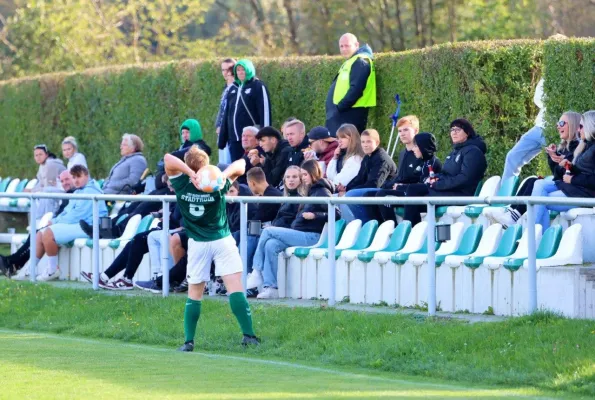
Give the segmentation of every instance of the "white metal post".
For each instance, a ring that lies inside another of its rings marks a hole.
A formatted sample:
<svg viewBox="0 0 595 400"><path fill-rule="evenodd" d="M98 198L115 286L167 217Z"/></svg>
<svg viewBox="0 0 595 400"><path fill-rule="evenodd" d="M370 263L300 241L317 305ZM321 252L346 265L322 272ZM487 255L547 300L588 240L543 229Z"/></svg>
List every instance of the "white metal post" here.
<svg viewBox="0 0 595 400"><path fill-rule="evenodd" d="M92 252L92 266L93 274L92 278L93 282L93 290L99 290L99 277L100 271L99 250L100 252L99 243L99 203L97 199L93 199L93 210L92 227L93 231L92 244L93 245Z"/></svg>
<svg viewBox="0 0 595 400"><path fill-rule="evenodd" d="M30 205L30 219L29 223L30 241L30 249L29 268L30 278L31 282L35 282L37 274L36 241L37 234L36 213L36 199L31 198Z"/></svg>
<svg viewBox="0 0 595 400"><path fill-rule="evenodd" d="M161 248L161 259L162 281L162 296L166 298L169 294L170 281L169 260L169 230L170 214L169 203L164 200L162 203L162 225Z"/></svg>
<svg viewBox="0 0 595 400"><path fill-rule="evenodd" d="M427 204L427 211L426 219L427 223L427 255L429 272L428 277L428 283L429 287L428 296L428 315L433 317L436 313L436 278L435 255L435 228L436 224L435 217L435 205L431 204Z"/></svg>
<svg viewBox="0 0 595 400"><path fill-rule="evenodd" d="M527 203L527 210L528 216L527 220L528 248L528 268L529 282L528 295L529 313L534 313L537 309L537 298L536 275L536 248L535 225L535 214L534 205Z"/></svg>
<svg viewBox="0 0 595 400"><path fill-rule="evenodd" d="M330 306L334 306L336 302L335 300L336 292L336 270L335 247L335 206L329 202L328 207L328 227L327 231L328 237L328 253L329 271L330 277L329 281L330 283L330 287L328 305Z"/></svg>
<svg viewBox="0 0 595 400"><path fill-rule="evenodd" d="M248 215L248 204L241 201L240 204L240 253L243 265L242 280L242 284L245 294L247 289L246 287L247 281L247 267L248 263L247 254L247 235L248 223L247 219Z"/></svg>

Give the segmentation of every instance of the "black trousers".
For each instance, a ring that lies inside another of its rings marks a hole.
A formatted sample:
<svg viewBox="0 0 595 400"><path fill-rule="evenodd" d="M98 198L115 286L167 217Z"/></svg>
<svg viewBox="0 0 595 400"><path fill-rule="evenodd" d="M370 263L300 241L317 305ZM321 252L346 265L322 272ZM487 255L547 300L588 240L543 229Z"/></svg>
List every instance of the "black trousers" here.
<svg viewBox="0 0 595 400"><path fill-rule="evenodd" d="M124 277L131 280L134 276L144 256L148 251L148 237L150 233L160 229L156 228L151 230L137 234L133 238L130 242L128 242L122 251L116 258L105 272L105 273L110 279L123 270L125 270Z"/></svg>
<svg viewBox="0 0 595 400"><path fill-rule="evenodd" d="M377 219L380 223L391 220L397 223L396 215L394 209L400 205L397 204L391 204L390 206L384 205L375 206L375 207L380 215L380 219ZM375 197L388 197L386 196L404 197L406 194L406 186L399 186L397 190L387 189L383 189L374 193Z"/></svg>
<svg viewBox="0 0 595 400"><path fill-rule="evenodd" d="M187 264L187 254L179 260L169 272L169 280L172 287L180 284L186 278ZM163 281L162 282L163 276L161 275L156 278L157 285L161 286Z"/></svg>
<svg viewBox="0 0 595 400"><path fill-rule="evenodd" d="M531 178L526 181L519 189L516 196L531 196L533 188L535 183L539 178ZM526 205L522 204L518 204L516 205L512 205L511 208L517 211L522 215L527 211Z"/></svg>
<svg viewBox="0 0 595 400"><path fill-rule="evenodd" d="M31 236L29 235L24 243L17 251L6 258L7 263L14 266L18 270L22 268L26 264L29 259L30 253L30 244Z"/></svg>
<svg viewBox="0 0 595 400"><path fill-rule="evenodd" d="M409 220L413 226L422 221L421 220L421 213L427 210L427 205L404 205L404 220ZM406 196L411 197L421 197L430 195L430 192L428 186L420 183L421 184L412 184L407 186Z"/></svg>

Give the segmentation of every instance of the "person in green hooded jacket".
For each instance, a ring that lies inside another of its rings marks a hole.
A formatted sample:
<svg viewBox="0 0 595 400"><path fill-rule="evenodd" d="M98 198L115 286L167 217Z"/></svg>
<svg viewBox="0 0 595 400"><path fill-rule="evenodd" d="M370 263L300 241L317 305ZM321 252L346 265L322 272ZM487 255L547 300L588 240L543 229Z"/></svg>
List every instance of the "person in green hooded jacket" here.
<svg viewBox="0 0 595 400"><path fill-rule="evenodd" d="M256 71L252 61L245 59L237 61L234 67L235 86L230 87L227 97L227 104L218 139L218 148L223 149L229 144L232 162L242 158L244 151L241 141L242 132L245 127L250 126L261 128L271 125L271 111L270 96L266 85L256 77Z"/></svg>

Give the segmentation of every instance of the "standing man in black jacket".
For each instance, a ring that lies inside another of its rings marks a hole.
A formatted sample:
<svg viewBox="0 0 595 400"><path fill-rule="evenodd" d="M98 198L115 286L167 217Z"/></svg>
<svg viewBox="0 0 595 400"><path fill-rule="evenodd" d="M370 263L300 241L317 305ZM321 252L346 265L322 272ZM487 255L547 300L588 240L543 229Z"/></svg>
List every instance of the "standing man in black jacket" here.
<svg viewBox="0 0 595 400"><path fill-rule="evenodd" d="M362 161L359 173L347 186L345 191L339 193L340 196L353 197L363 197L370 193L374 193L378 191L387 180L392 178L396 172L396 165L385 150L380 147L380 138L378 132L373 129L368 129L361 133L361 141L365 156ZM341 205L340 207L343 218L347 221L355 219L361 219L363 224L373 218L367 207L360 205Z"/></svg>
<svg viewBox="0 0 595 400"><path fill-rule="evenodd" d="M360 133L366 129L369 108L376 106L376 78L372 50L368 45L361 46L355 36L350 33L346 33L339 39L340 54L346 59L330 87L326 98L326 126L334 137L338 128L345 123L349 123L355 125Z"/></svg>
<svg viewBox="0 0 595 400"><path fill-rule="evenodd" d="M267 181L274 187L279 187L282 183L284 174L288 164L287 153L290 146L287 140L282 139L281 133L276 129L272 127L264 127L257 133L256 138L259 142L260 146L265 153L264 157L260 155L253 154L250 158L250 164L255 167L257 166L262 168L266 176Z"/></svg>
<svg viewBox="0 0 595 400"><path fill-rule="evenodd" d="M268 90L263 82L256 77L256 71L254 66L250 60L244 59L238 61L234 67L234 76L238 87L231 87L228 94L225 113L218 138L218 149L224 149L226 145L229 145L232 163L233 162L243 157L244 151L241 144L241 136L243 128L247 126L252 126L260 128L271 125L271 111L270 96Z"/></svg>

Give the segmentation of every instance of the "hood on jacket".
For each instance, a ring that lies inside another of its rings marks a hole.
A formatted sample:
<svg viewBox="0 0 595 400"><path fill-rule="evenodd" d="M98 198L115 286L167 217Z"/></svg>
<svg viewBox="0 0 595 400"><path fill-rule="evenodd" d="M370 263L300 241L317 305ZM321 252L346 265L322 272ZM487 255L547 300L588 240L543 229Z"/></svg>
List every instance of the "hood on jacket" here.
<svg viewBox="0 0 595 400"><path fill-rule="evenodd" d="M86 185L82 188L76 189L75 192L81 194L81 193L94 194L103 194L103 192L100 188L98 183L93 179L89 179L89 180Z"/></svg>
<svg viewBox="0 0 595 400"><path fill-rule="evenodd" d="M180 141L183 145L184 141L182 135L182 129L187 128L190 132L189 141L194 142L203 139L203 135L201 126L199 122L195 119L188 119L182 123L180 127L179 132Z"/></svg>
<svg viewBox="0 0 595 400"><path fill-rule="evenodd" d="M464 142L458 145L453 146L455 149L459 149L468 146L474 146L478 148L479 148L485 155L487 151L487 147L482 137L478 135L469 138Z"/></svg>
<svg viewBox="0 0 595 400"><path fill-rule="evenodd" d="M253 64L250 60L246 59L240 59L235 65L233 69L234 76L236 83L241 84L242 84L252 79L256 76L256 72L255 68ZM243 82L240 81L237 75L237 66L241 66L245 69L246 75L245 81Z"/></svg>
<svg viewBox="0 0 595 400"><path fill-rule="evenodd" d="M64 164L63 160L56 158L50 158L48 157L44 163L45 166L47 166L50 164L55 164L60 166L64 166Z"/></svg>
<svg viewBox="0 0 595 400"><path fill-rule="evenodd" d="M326 189L330 191L332 194L334 191L334 187L332 183L326 178L321 178L321 179L314 183L311 187L309 191L309 194L318 189Z"/></svg>
<svg viewBox="0 0 595 400"><path fill-rule="evenodd" d="M422 159L425 161L432 159L436 152L437 147L436 146L436 140L433 134L427 132L423 132L415 135L414 137L414 141L420 151L422 155Z"/></svg>
<svg viewBox="0 0 595 400"><path fill-rule="evenodd" d="M363 54L371 58L372 59L374 59L374 56L371 48L368 44L364 44L354 53L352 57L359 54Z"/></svg>

